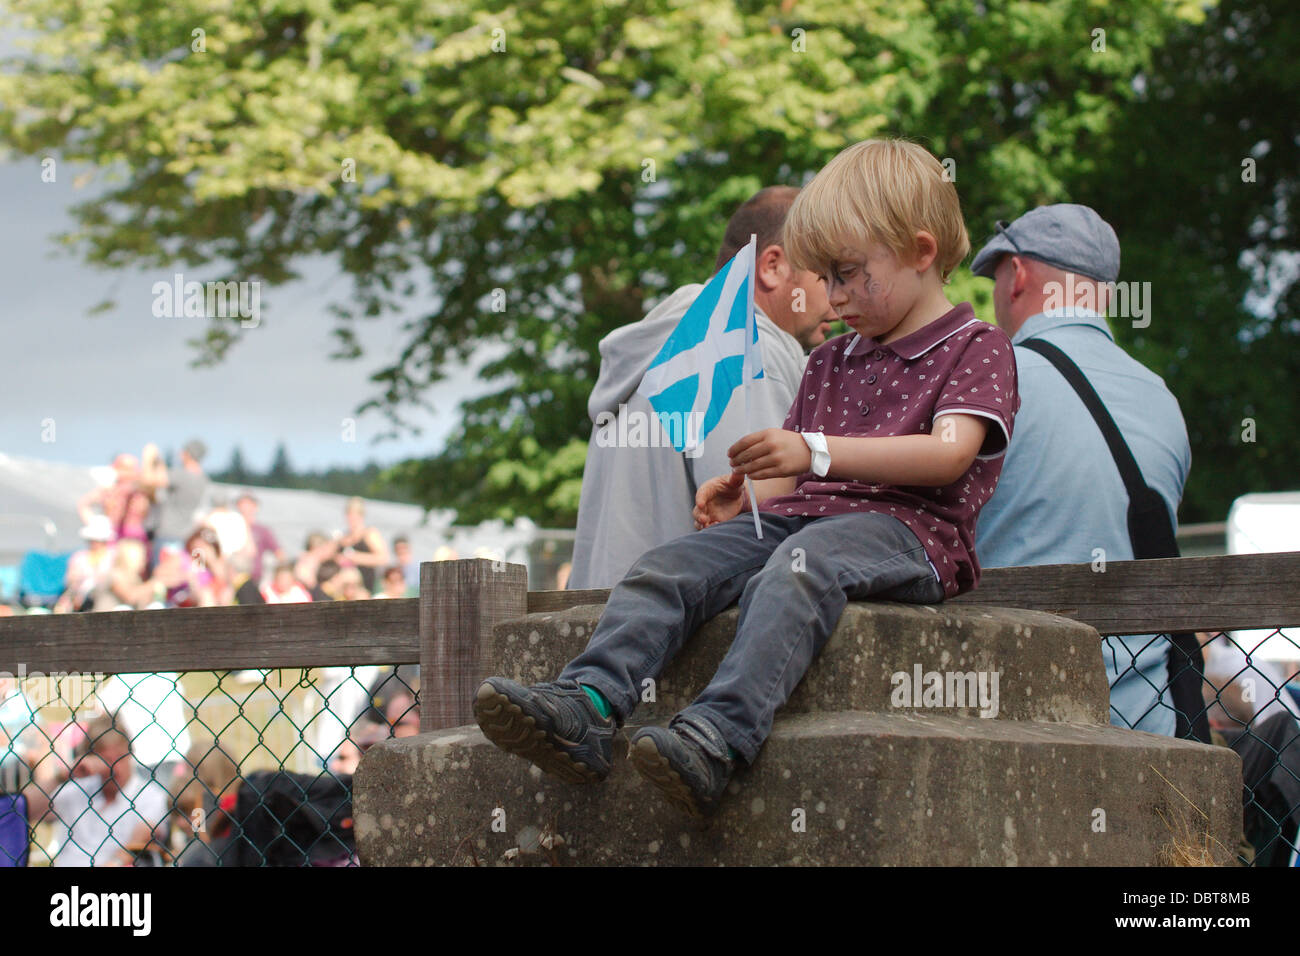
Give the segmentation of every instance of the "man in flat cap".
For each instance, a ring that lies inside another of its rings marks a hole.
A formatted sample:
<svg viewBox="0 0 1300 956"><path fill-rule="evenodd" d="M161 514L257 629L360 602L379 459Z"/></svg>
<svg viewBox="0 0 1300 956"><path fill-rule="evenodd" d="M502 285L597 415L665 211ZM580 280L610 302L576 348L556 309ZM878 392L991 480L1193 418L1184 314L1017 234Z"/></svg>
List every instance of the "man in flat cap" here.
<svg viewBox="0 0 1300 956"><path fill-rule="evenodd" d="M1177 401L1160 378L1118 347L1104 317L1112 304L1121 256L1115 231L1091 208L1070 203L1038 207L1009 224L1002 222L972 263L973 273L993 280L996 323L1011 337L1018 366L1021 409L996 491L978 518L976 550L983 567L1133 560L1135 537L1130 535L1130 504L1148 503L1147 522L1167 526L1171 537L1191 459L1186 427ZM1104 638L1102 650L1111 690L1111 722L1118 726L1169 735L1185 729L1176 719L1170 683L1170 642L1160 635ZM1102 434L1107 413L1137 467L1122 475L1124 452ZM1094 416L1084 395L1090 388L1105 410Z"/></svg>

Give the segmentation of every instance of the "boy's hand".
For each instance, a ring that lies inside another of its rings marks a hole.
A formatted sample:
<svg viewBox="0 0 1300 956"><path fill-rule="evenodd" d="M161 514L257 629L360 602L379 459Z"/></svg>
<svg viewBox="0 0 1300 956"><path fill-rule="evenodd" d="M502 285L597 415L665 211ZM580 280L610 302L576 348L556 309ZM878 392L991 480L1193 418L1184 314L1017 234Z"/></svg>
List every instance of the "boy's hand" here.
<svg viewBox="0 0 1300 956"><path fill-rule="evenodd" d="M797 476L808 472L811 467L811 452L806 442L798 433L779 428L769 428L743 437L728 449L730 463L738 474L748 476L756 480Z"/></svg>
<svg viewBox="0 0 1300 956"><path fill-rule="evenodd" d="M743 483L743 475L734 473L709 479L698 490L693 514L696 529L699 530L732 518L742 511L745 494Z"/></svg>

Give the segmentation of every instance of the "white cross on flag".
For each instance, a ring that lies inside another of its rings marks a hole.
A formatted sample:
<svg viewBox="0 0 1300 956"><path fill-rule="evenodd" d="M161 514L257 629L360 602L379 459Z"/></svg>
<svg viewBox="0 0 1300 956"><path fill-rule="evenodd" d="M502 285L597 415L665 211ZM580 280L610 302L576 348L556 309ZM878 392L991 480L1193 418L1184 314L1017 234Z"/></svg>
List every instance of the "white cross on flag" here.
<svg viewBox="0 0 1300 956"><path fill-rule="evenodd" d="M707 283L663 345L643 377L637 392L648 399L675 450L689 453L698 447L720 421L736 388L764 375L754 315L754 280L756 241L754 237Z"/></svg>

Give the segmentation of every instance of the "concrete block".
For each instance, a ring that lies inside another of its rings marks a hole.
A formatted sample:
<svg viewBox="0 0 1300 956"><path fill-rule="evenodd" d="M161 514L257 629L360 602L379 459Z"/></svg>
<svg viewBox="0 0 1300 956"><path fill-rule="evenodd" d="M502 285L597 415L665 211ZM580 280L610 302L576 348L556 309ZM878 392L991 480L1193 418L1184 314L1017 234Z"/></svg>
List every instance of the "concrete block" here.
<svg viewBox="0 0 1300 956"><path fill-rule="evenodd" d="M950 699L966 705L942 707L946 715L975 717L994 709L971 704L969 682L956 675L982 674L990 691L997 673L997 719L1107 723L1109 697L1097 630L1078 622L1037 611L856 601L847 607L837 628L781 713L788 714L836 711L898 712L896 688L934 685L925 675L937 674L963 697ZM554 679L566 663L585 648L604 606L596 605L525 617L495 628L489 672L528 684ZM633 718L644 723L663 723L693 700L711 679L734 637L739 612L733 607L701 627L652 687L654 699L641 704ZM900 709L934 713L935 708L915 699Z"/></svg>
<svg viewBox="0 0 1300 956"><path fill-rule="evenodd" d="M607 781L589 786L562 783L492 746L474 726L386 742L369 749L354 780L354 815L363 865L499 865L517 863L580 865L1153 865L1171 862L1177 845L1218 865L1231 863L1241 825L1241 764L1233 751L1107 726L1055 721L1018 721L897 713L816 712L781 716L754 766L736 774L721 812L700 824L673 809L621 758Z"/></svg>

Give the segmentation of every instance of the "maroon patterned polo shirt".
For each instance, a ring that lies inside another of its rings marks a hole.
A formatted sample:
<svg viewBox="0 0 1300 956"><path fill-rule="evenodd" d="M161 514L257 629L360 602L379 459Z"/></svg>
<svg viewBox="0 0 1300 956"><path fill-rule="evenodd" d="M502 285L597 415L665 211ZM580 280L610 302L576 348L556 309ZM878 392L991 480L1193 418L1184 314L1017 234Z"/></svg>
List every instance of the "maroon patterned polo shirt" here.
<svg viewBox="0 0 1300 956"><path fill-rule="evenodd" d="M963 303L928 325L887 345L849 333L823 343L809 358L806 374L783 427L792 431L818 431L838 436L881 437L932 433L939 416L952 413L972 414L992 419L985 443L968 471L953 484L938 488L867 483L835 479L835 460L826 479L807 473L798 477L795 492L763 502L760 511L816 517L867 511L891 515L905 523L923 544L948 598L975 588L981 574L974 547L977 513L994 492L1019 405L1014 354L1010 341L1000 329L975 318L971 304Z"/></svg>

